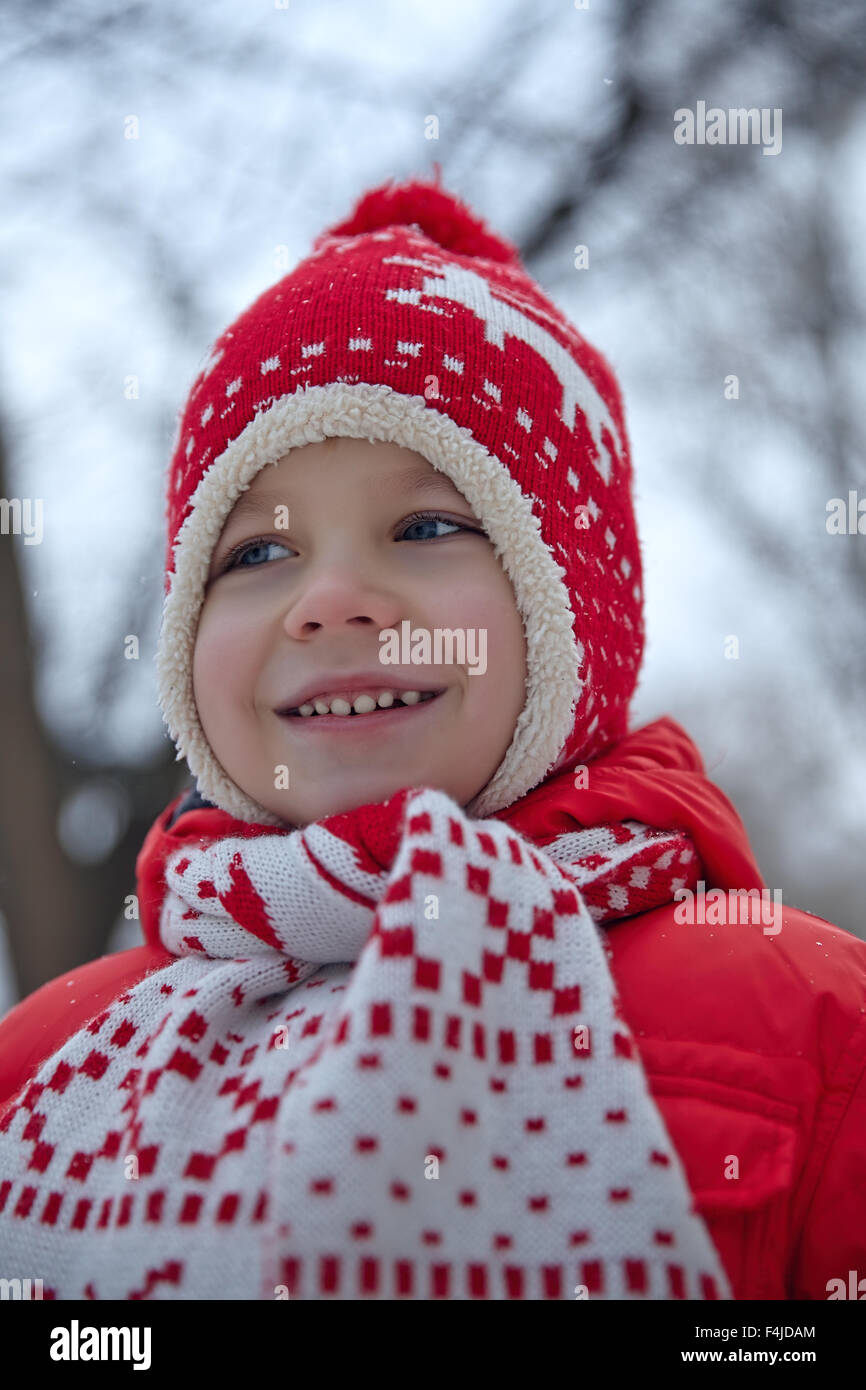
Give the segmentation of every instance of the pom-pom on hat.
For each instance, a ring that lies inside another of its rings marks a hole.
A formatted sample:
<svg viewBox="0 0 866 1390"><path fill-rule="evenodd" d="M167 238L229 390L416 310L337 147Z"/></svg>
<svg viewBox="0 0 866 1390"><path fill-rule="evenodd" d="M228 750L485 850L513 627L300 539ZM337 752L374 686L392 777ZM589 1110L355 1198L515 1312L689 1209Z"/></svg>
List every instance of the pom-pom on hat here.
<svg viewBox="0 0 866 1390"><path fill-rule="evenodd" d="M594 758L624 735L644 644L641 560L631 498L631 461L619 388L611 367L529 277L514 247L441 185L440 169L434 179L385 184L362 195L350 216L316 237L311 254L247 308L216 340L183 408L169 475L165 599L157 659L160 700L166 725L205 798L244 821L282 824L232 780L216 758L201 727L193 694L192 657L212 550L237 499L262 468L295 448L336 435L392 443L417 452L449 477L479 518L512 585L527 643L527 698L502 764L466 810L479 819L510 805L550 775Z"/></svg>

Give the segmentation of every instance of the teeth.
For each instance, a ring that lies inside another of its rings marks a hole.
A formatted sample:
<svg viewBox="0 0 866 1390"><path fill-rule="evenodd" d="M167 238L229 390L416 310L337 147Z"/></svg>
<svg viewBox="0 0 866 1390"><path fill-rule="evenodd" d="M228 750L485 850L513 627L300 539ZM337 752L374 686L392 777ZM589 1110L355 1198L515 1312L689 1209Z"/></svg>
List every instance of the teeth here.
<svg viewBox="0 0 866 1390"><path fill-rule="evenodd" d="M303 717L309 717L315 714L330 714L340 716L348 716L353 709L356 714L367 714L378 708L387 709L398 699L405 705L410 706L434 698L434 692L421 692L414 690L395 692L383 690L375 701L369 694L359 695L351 705L344 697L336 697L332 700L316 697L314 701L303 704L298 708L298 713Z"/></svg>

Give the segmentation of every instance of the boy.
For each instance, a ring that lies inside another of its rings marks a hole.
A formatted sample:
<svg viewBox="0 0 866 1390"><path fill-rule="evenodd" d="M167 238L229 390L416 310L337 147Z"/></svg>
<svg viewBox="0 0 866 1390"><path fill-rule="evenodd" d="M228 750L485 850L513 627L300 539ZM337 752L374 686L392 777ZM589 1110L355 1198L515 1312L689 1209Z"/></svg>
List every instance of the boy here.
<svg viewBox="0 0 866 1390"><path fill-rule="evenodd" d="M793 908L755 915L767 892L734 807L705 777L698 749L670 718L629 733L628 710L643 652L641 563L631 502L631 465L620 393L611 369L529 279L514 249L440 186L438 180L373 190L219 338L183 412L169 479L166 597L158 656L162 713L197 782L158 817L138 858L138 887L146 945L77 970L24 1000L0 1027L0 1264L42 1277L55 1298L823 1299L866 1262L866 944Z"/></svg>

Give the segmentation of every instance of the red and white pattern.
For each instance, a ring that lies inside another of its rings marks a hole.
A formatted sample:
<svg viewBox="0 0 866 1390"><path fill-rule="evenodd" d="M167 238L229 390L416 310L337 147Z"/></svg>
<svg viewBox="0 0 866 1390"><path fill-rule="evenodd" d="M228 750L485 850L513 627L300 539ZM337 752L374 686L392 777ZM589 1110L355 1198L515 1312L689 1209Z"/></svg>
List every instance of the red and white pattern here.
<svg viewBox="0 0 866 1390"><path fill-rule="evenodd" d="M412 787L383 802L284 833L239 823L238 834L192 839L165 860L161 940L180 959L124 993L44 1064L4 1117L0 1142L0 1243L6 1267L44 1278L46 1296L64 1299L572 1299L579 1285L594 1299L729 1299L731 1291L647 1084L633 1038L621 1015L596 923L670 899L674 888L695 883L701 868L688 835L632 823L568 833L541 850L499 819L473 820L441 790Z"/></svg>

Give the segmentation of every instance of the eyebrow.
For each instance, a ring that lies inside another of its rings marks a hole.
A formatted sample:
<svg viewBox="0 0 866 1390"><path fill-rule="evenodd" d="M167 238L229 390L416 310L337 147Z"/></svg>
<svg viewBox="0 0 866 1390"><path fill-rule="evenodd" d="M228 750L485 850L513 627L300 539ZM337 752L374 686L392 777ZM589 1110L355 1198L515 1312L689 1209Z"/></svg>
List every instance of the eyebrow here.
<svg viewBox="0 0 866 1390"><path fill-rule="evenodd" d="M436 470L432 473L414 464L408 467L370 482L369 495L377 499L386 494L404 495L412 491L424 494L439 491L448 491L465 500L445 473ZM270 516L280 500L261 493L246 491L237 500L227 520L241 520L248 516Z"/></svg>

